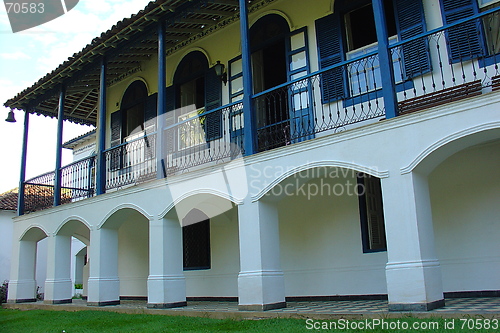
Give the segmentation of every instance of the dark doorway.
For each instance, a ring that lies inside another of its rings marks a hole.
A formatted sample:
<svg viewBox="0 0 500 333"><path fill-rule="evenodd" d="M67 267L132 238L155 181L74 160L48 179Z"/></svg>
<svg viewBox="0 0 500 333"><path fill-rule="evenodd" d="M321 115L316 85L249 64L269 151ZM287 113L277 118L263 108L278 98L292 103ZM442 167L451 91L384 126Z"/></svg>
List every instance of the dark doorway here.
<svg viewBox="0 0 500 333"><path fill-rule="evenodd" d="M254 88L254 95L285 83L287 82L287 67L286 40L289 34L289 28L286 20L280 16L275 14L271 14L260 19L251 29L250 34L252 54L252 64ZM256 99L255 109L257 121L257 137L258 151L268 150L285 144L288 140L290 127L289 123L288 104L288 94L286 88L278 89L273 92L262 96Z"/></svg>

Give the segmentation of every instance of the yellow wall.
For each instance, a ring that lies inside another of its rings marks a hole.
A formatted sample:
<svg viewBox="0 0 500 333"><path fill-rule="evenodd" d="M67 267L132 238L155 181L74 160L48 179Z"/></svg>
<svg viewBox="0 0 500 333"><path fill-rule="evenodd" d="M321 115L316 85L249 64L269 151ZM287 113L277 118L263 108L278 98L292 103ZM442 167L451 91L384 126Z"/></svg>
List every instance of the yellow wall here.
<svg viewBox="0 0 500 333"><path fill-rule="evenodd" d="M167 57L167 86L172 85L174 73L181 60L189 53L196 50L201 51L206 55L210 66L214 65L218 60L227 66L228 62L241 54L239 20L230 25L175 52ZM333 5L333 0L315 0L314 5L300 0L279 0L249 15L250 26L260 18L271 13L279 14L285 17L289 23L291 32L308 25L310 57L311 70L317 70L317 64L315 60L316 50L314 30L314 21L318 18L329 14ZM127 87L134 81L138 79L143 80L146 84L150 95L158 91L157 57L153 56L150 60L141 62L141 71L133 74L108 88L107 95L107 122L109 127L111 113L119 110L122 97ZM228 103L228 84L223 89L223 104ZM108 130L108 147L110 134Z"/></svg>

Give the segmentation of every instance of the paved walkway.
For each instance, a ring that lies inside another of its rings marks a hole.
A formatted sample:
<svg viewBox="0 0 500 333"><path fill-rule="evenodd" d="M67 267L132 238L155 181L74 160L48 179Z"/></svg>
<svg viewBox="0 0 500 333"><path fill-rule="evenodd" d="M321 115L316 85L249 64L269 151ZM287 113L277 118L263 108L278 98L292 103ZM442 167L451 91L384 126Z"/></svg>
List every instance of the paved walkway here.
<svg viewBox="0 0 500 333"><path fill-rule="evenodd" d="M287 302L287 308L272 310L262 312L238 311L238 306L236 302L188 302L188 306L171 309L148 309L145 301L121 301L121 305L101 307L86 307L86 301L74 299L72 304L56 305L49 305L42 302L18 304L4 304L4 308L61 310L68 311L91 310L110 311L128 313L141 313L208 317L215 318L271 318L275 317L286 318L311 318L322 319L344 317L359 318L382 317L398 317L407 316L409 312L388 312L387 301L381 300L349 301L319 301L297 302ZM460 317L466 314L500 318L500 297L483 298L461 298L445 299L446 307L426 312L411 312L413 317L430 317L434 316L451 317Z"/></svg>

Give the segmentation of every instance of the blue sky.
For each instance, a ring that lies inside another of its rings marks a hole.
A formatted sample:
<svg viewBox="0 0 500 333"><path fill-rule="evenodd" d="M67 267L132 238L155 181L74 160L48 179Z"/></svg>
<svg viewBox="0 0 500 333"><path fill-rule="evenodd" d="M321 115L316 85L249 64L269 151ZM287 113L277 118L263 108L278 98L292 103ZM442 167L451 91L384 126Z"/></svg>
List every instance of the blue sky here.
<svg viewBox="0 0 500 333"><path fill-rule="evenodd" d="M80 0L76 7L62 16L44 24L18 33L12 33L5 6L0 6L0 138L1 145L0 158L0 194L18 186L23 127L24 112L19 111L15 112L17 123L5 123L9 109L3 107L3 103L34 83L51 71L68 58L85 47L91 40L110 28L117 22L136 13L148 4L150 0ZM41 116L30 116L27 177L28 178L53 170L55 166L56 140L56 120ZM92 129L87 126L81 126L64 122L64 142ZM63 149L63 165L72 162L71 151Z"/></svg>

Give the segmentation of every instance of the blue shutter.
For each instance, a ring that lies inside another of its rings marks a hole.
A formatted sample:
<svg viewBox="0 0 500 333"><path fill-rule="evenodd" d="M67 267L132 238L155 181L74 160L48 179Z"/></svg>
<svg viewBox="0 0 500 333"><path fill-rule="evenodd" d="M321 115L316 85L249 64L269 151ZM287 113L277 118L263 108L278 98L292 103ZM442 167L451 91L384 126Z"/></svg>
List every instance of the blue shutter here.
<svg viewBox="0 0 500 333"><path fill-rule="evenodd" d="M319 63L320 70L344 61L344 54L342 44L341 24L339 14L335 13L319 19L315 21ZM341 99L345 96L344 79L341 66L321 75L321 87L322 101L325 103Z"/></svg>
<svg viewBox="0 0 500 333"><path fill-rule="evenodd" d="M222 80L216 75L214 67L206 71L205 80L205 112L219 108L222 104ZM210 113L205 116L205 133L207 142L218 139L222 137L222 110Z"/></svg>
<svg viewBox="0 0 500 333"><path fill-rule="evenodd" d="M452 28L448 29L447 33L448 49L451 63L455 63L461 61L473 59L483 55L481 30L479 24L477 21L471 21ZM476 0L441 0L441 4L444 24L446 25L471 16L478 13L478 8Z"/></svg>
<svg viewBox="0 0 500 333"><path fill-rule="evenodd" d="M148 96L146 100L144 116L144 127L146 131L146 134L148 134L155 131L156 117L157 115L158 95L156 92L155 94Z"/></svg>
<svg viewBox="0 0 500 333"><path fill-rule="evenodd" d="M111 119L110 123L111 127L111 147L114 147L120 144L121 144L122 134L122 112L123 111L119 110L117 111L112 113L111 115Z"/></svg>
<svg viewBox="0 0 500 333"><path fill-rule="evenodd" d="M176 123L175 116L176 97L175 90L175 86L170 86L165 89L166 100L165 121L164 127L168 127ZM167 151L167 153L171 153L175 150L176 128L174 127L167 130L164 134L164 146ZM162 130L165 128L160 129L158 130Z"/></svg>
<svg viewBox="0 0 500 333"><path fill-rule="evenodd" d="M420 0L394 0L394 7L396 11L396 21L400 40L403 41L419 34L426 32L425 18L422 1ZM404 69L403 79L407 80L431 71L431 67L428 42L427 38L423 38L407 43L402 46Z"/></svg>
<svg viewBox="0 0 500 333"><path fill-rule="evenodd" d="M122 136L122 122L123 124L122 115L123 111L119 110L112 113L110 121L111 129L111 139L110 146L113 147L117 146L121 144ZM122 168L122 147L114 149L109 152L109 170L114 171Z"/></svg>

